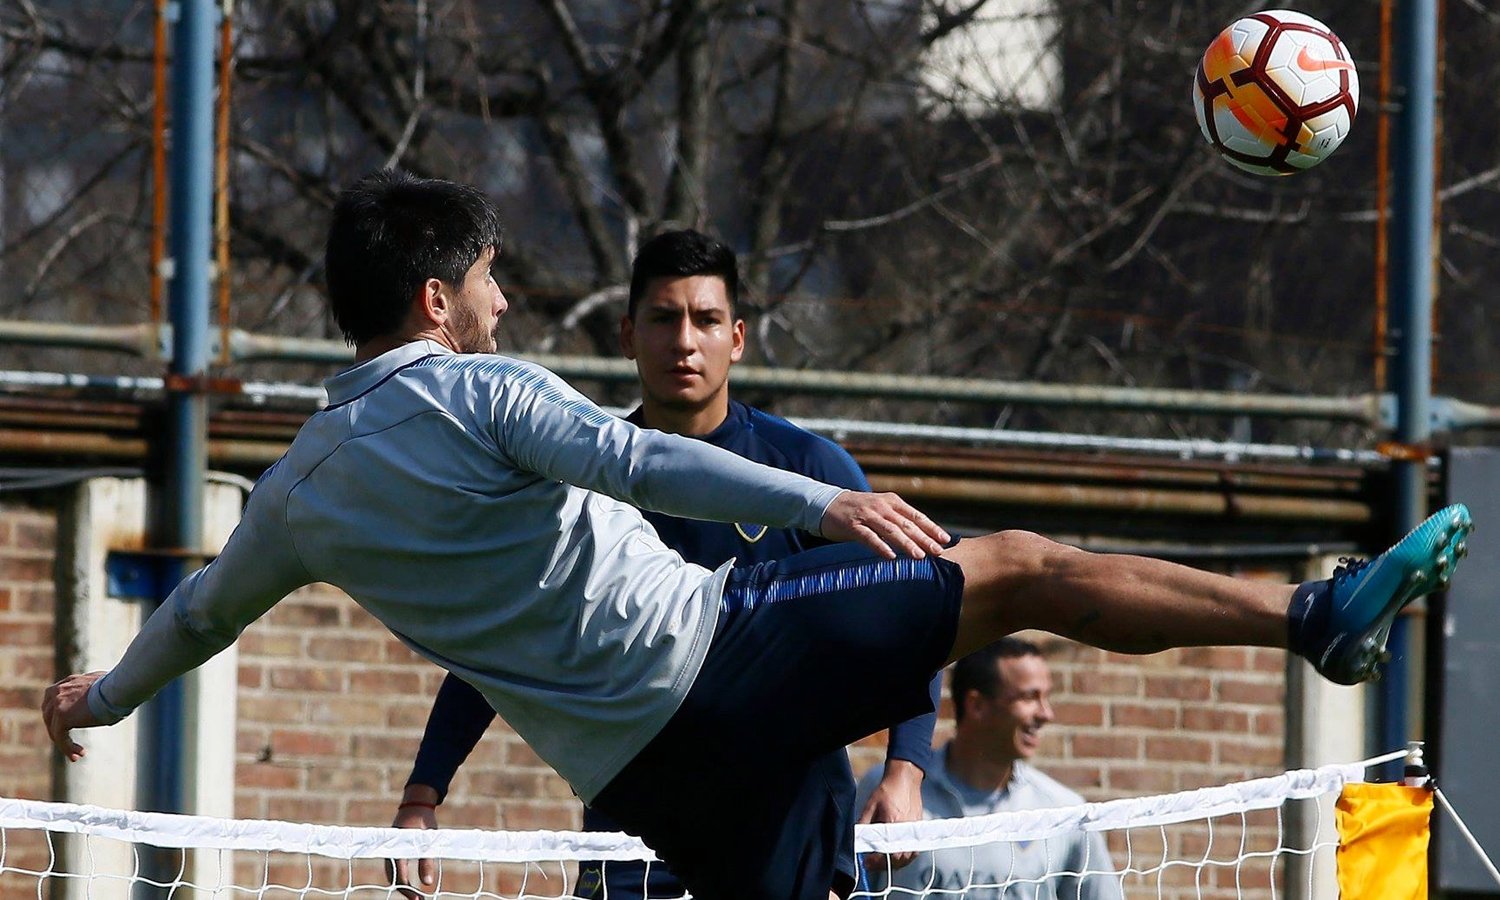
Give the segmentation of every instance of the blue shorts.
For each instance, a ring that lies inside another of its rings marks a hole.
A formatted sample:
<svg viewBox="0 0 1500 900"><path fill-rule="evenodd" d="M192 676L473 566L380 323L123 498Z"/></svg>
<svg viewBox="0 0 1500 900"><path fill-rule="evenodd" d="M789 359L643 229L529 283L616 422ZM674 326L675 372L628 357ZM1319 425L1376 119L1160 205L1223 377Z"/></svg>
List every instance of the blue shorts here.
<svg viewBox="0 0 1500 900"><path fill-rule="evenodd" d="M959 566L941 558L884 560L857 544L837 544L731 571L723 595L718 625L705 662L681 707L664 728L596 797L593 806L644 840L700 900L825 900L831 888L846 896L854 885L854 784L844 747L854 741L932 709L929 684L952 650L964 582Z"/></svg>

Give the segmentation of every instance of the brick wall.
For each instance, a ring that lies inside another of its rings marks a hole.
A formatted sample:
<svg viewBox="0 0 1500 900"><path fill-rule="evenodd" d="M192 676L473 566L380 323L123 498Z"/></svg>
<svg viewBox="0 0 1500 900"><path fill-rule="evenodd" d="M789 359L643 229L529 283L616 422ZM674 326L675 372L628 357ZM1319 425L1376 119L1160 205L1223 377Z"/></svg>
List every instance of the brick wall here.
<svg viewBox="0 0 1500 900"><path fill-rule="evenodd" d="M0 505L0 795L30 799L48 799L51 794L51 756L38 711L42 690L54 680L55 660L53 644L54 595L53 574L56 516L50 507L9 503Z"/></svg>
<svg viewBox="0 0 1500 900"><path fill-rule="evenodd" d="M362 825L389 825L443 673L396 641L385 628L337 590L316 585L293 594L247 630L241 638L236 808L237 816ZM498 718L463 769L440 813L443 826L520 829L569 829L577 826L577 806L568 787Z"/></svg>
<svg viewBox="0 0 1500 900"><path fill-rule="evenodd" d="M56 517L49 505L0 502L0 796L27 799L49 799L52 795L52 756L38 712L42 690L54 679L53 620L53 569ZM50 850L41 834L6 834L3 866L45 870ZM27 879L0 875L0 896L35 896L35 888Z"/></svg>
<svg viewBox="0 0 1500 900"><path fill-rule="evenodd" d="M1048 772L1092 800L1174 792L1278 773L1284 770L1285 651L1264 649L1202 648L1170 651L1146 657L1123 656L1053 639L1044 641L1059 694L1056 722L1044 739L1038 760ZM1269 864L1262 858L1199 870L1185 865L1154 875L1127 878L1127 892L1132 896L1161 891L1163 896L1271 897ZM1167 838L1172 860L1210 859L1235 863L1239 855L1241 831L1252 849L1274 849L1279 838L1274 813L1243 821L1237 816L1216 819L1212 836L1199 822L1171 832ZM1108 844L1118 866L1137 868L1160 861L1162 836L1155 828L1108 833Z"/></svg>

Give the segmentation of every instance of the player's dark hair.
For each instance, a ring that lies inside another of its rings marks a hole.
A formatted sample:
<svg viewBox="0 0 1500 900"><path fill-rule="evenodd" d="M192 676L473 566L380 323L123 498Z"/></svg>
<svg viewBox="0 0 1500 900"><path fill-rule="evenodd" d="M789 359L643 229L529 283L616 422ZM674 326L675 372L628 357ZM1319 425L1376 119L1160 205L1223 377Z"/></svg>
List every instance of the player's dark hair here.
<svg viewBox="0 0 1500 900"><path fill-rule="evenodd" d="M1001 689L1000 660L1030 656L1043 656L1042 651L1035 643L1008 635L958 660L952 670L950 692L956 722L962 722L964 715L964 699L970 691L977 691L984 697L993 698Z"/></svg>
<svg viewBox="0 0 1500 900"><path fill-rule="evenodd" d="M737 260L733 251L724 243L696 230L685 229L662 232L641 246L633 261L627 313L631 319L635 317L640 300L652 279L664 277L716 276L724 282L731 319L736 315L739 283Z"/></svg>
<svg viewBox="0 0 1500 900"><path fill-rule="evenodd" d="M474 187L438 179L420 178L396 169L384 169L364 176L340 194L334 209L325 251L325 274L331 311L347 342L354 345L397 331L409 313L413 296L429 277L456 286L462 284L466 274L487 247L499 251L502 233L498 212L485 194Z"/></svg>

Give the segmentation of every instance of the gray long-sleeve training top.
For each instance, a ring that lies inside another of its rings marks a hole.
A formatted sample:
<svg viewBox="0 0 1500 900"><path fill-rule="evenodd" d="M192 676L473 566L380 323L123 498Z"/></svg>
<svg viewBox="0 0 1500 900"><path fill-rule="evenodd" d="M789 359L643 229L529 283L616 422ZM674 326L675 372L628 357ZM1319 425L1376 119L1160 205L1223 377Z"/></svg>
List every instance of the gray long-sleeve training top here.
<svg viewBox="0 0 1500 900"><path fill-rule="evenodd" d="M418 340L348 369L326 381L330 405L308 420L283 458L266 473L251 494L242 520L216 560L184 580L146 624L114 670L94 685L87 699L94 714L107 723L121 719L172 679L230 645L243 629L291 591L321 581L341 588L415 651L467 680L587 802L657 733L679 706L699 670L714 629L727 564L714 571L684 562L660 541L635 506L691 518L818 530L824 513L841 489L747 460L702 442L638 428L603 412L548 370L496 354L454 354L436 343Z"/></svg>

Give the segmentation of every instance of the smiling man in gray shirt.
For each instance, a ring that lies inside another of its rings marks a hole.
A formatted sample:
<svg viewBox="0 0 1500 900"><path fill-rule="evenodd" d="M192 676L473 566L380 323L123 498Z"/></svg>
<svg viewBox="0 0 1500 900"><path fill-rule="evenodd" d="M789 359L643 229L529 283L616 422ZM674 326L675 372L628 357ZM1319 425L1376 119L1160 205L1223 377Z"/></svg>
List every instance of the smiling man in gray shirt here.
<svg viewBox="0 0 1500 900"><path fill-rule="evenodd" d="M1040 745L1041 731L1053 720L1051 672L1037 644L1008 636L954 664L950 690L955 718L955 737L935 753L922 787L925 819L973 817L1006 812L1082 805L1083 798L1030 764ZM971 900L1000 900L1007 897L1028 900L1121 900L1120 882L1100 833L1079 831L1038 841L992 843L922 852L909 866L887 874L878 857L867 867L876 890L891 886L907 889L914 896L963 896ZM860 782L861 798L877 784L881 769L876 766Z"/></svg>
<svg viewBox="0 0 1500 900"><path fill-rule="evenodd" d="M848 491L752 462L699 441L642 429L611 417L541 367L496 355L495 329L508 304L489 272L500 246L499 216L484 194L470 187L388 170L365 177L338 198L330 230L325 265L333 317L356 350L356 365L327 381L330 405L308 420L283 458L262 476L222 554L173 590L110 672L70 675L45 691L41 710L51 740L70 761L83 756L71 730L117 722L174 678L210 658L290 591L320 580L342 589L418 653L467 680L583 798L646 840L701 900L823 900L850 890L834 873L838 791L811 798L802 790L808 760L931 708L927 684L942 665L1017 629L1040 628L1115 651L1145 653L1182 645L1224 644L1290 647L1335 681L1360 681L1372 674L1392 619L1407 602L1447 583L1473 524L1462 505L1442 510L1374 561L1352 563L1328 580L1288 586L1236 579L1142 557L1091 554L1022 531L986 535L945 549L946 533L895 495ZM748 567L691 565L663 544L636 507L687 517L797 528L843 543Z"/></svg>

